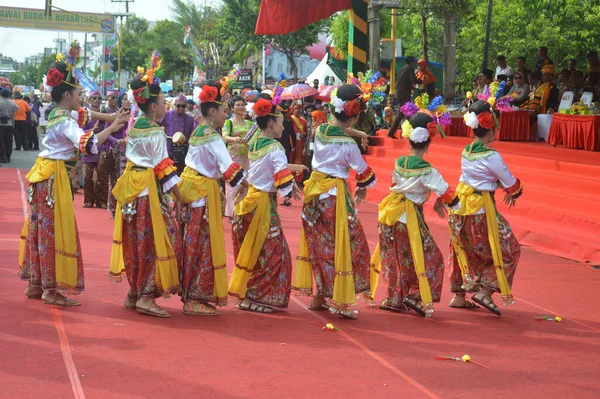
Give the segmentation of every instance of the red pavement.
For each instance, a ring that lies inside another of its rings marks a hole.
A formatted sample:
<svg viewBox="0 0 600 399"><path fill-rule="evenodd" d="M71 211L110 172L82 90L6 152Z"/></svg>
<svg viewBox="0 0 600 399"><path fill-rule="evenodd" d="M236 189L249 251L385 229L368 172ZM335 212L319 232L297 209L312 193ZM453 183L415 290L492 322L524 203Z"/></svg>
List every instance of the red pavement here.
<svg viewBox="0 0 600 399"><path fill-rule="evenodd" d="M23 195L16 169L1 169L0 174L0 299L3 305L0 327L0 398L189 398L386 398L390 397L487 398L515 397L524 398L574 397L591 398L599 397L600 347L600 270L524 248L514 287L517 305L504 309L504 316L498 317L483 310L463 311L446 307L450 297L447 285L430 321L408 314L389 313L360 304L361 313L357 321L347 320L322 312L307 311L308 299L292 296L289 309L272 315L245 314L231 305L218 317L195 317L183 315L178 297L159 302L174 315L172 319L158 319L140 315L121 306L127 291L127 283L115 284L107 280L112 224L106 210L82 209L82 194L75 197L75 210L82 241L86 275L86 290L79 298L84 306L69 309L55 308L23 296L26 284L17 278L18 239L23 220ZM291 208L280 207L285 233L294 257L300 233L299 206L296 202ZM363 204L359 213L373 250L377 239L375 205ZM461 356L466 353L492 370L469 364L433 360L436 355ZM444 252L448 251L448 232L444 224L430 223L433 235ZM562 315L563 323L534 321L536 315ZM341 330L327 333L319 328L329 321ZM226 223L227 247L231 254L230 229ZM230 255L228 262L229 271L234 265ZM430 221L434 216L429 210L426 216ZM510 212L504 212L510 222Z"/></svg>

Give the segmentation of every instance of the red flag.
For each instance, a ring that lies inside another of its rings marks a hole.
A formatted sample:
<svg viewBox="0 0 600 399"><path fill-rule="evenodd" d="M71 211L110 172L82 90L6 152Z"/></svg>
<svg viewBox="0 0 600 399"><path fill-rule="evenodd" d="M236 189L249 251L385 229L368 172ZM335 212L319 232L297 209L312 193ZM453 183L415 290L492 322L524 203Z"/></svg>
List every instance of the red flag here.
<svg viewBox="0 0 600 399"><path fill-rule="evenodd" d="M255 35L270 35L285 34L296 31L312 23L328 17L338 11L348 9L352 7L352 0L306 0L302 1L282 0L262 0L255 30Z"/></svg>

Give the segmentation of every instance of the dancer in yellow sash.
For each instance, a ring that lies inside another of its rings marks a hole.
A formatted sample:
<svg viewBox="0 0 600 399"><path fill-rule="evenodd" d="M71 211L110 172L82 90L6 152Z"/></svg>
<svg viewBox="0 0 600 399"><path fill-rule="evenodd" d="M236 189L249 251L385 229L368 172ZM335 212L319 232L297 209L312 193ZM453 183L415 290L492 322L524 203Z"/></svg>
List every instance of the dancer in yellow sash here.
<svg viewBox="0 0 600 399"><path fill-rule="evenodd" d="M450 307L471 308L465 298L465 292L476 292L471 299L499 316L501 312L492 299L493 292L500 292L505 305L514 303L511 288L514 275L520 255L520 246L507 221L496 209L495 192L500 185L505 191L504 203L512 207L523 190L520 181L511 174L500 154L488 145L494 141L497 129L497 120L488 102L476 101L465 116L465 123L474 130L476 139L463 150L461 164L462 173L456 191L461 207L450 212L449 221L452 242L451 267L451 290L454 294Z"/></svg>
<svg viewBox="0 0 600 399"><path fill-rule="evenodd" d="M177 293L179 288L179 269L182 251L181 237L170 207L172 201L168 193L172 193L176 197L175 207L178 218L180 214L181 197L177 185L180 181L173 162L168 156L166 133L155 121L164 116L166 110L164 95L161 91L158 76L163 61L156 50L149 58L146 69L138 67L138 74L130 84L135 100L143 114L134 123L129 131L126 149L127 165L125 171L118 180L112 192L117 201L110 269L110 277L120 282L126 273L130 289L124 304L126 308L135 310L140 313L164 318L172 316L155 303L155 298Z"/></svg>
<svg viewBox="0 0 600 399"><path fill-rule="evenodd" d="M80 97L82 90L75 74L75 66L78 54L78 47L73 46L67 62L62 62L62 55L57 56L57 62L46 74L46 86L50 88L52 99L57 105L50 114L46 132L43 142L44 149L39 155L33 167L26 177L30 184L28 197L30 205L29 217L22 230L19 262L21 279L29 281L29 285L25 293L30 299L43 299L45 303L64 306L79 306L80 302L64 296L63 293L77 294L84 290L84 270L74 212L72 190L65 163L76 157L77 150L84 154L97 153L97 145L104 143L111 134L120 128L120 114L116 115L112 124L96 135L91 131L82 130L72 116L71 112L80 110Z"/></svg>
<svg viewBox="0 0 600 399"><path fill-rule="evenodd" d="M438 197L433 208L441 218L446 218L446 209L444 205L457 206L458 200L454 194L454 188L449 185L432 165L423 159L428 150L431 140L427 126L432 123L434 132L437 128L428 114L419 112L412 115L409 120L402 125L402 136L409 139L411 154L400 157L396 162L392 176L391 193L379 204L379 243L372 258L371 281L372 294L370 299L374 299L378 279L380 272L388 283L387 292L379 308L387 310L405 310L409 307L422 317L430 317L433 312L433 302L440 302L444 270L444 257L435 242L424 219L423 206L433 191Z"/></svg>
<svg viewBox="0 0 600 399"><path fill-rule="evenodd" d="M363 97L359 87L347 83L332 93L331 105L336 120L332 123L319 126L315 135L312 165L313 169L310 179L305 182L304 193L305 197L302 215L303 227L292 287L302 294L313 295L313 274L316 282L316 293L310 305L310 310L318 310L327 307L332 312L351 318L357 318L356 295L370 290L369 272L370 256L368 244L354 206L365 199L367 189L376 183L376 178L370 167L366 164L354 139L348 135L350 129L356 122L360 113L364 108ZM353 200L346 183L351 168L357 172L357 186ZM326 298L332 298L328 305Z"/></svg>
<svg viewBox="0 0 600 399"><path fill-rule="evenodd" d="M185 160L185 168L181 177L182 181L179 185L183 203L186 204L183 266L181 272L181 298L184 303L183 313L193 315L220 315L214 305L226 307L228 295L225 245L221 211L221 193L218 180L223 177L226 184L237 191L241 200L245 195L244 170L239 163L233 162L222 137L215 129L223 126L227 116L226 107L221 100L221 83L210 80L204 84L199 98L204 124L199 125L192 134L189 141L189 150Z"/></svg>
<svg viewBox="0 0 600 399"><path fill-rule="evenodd" d="M289 165L284 148L276 139L280 137L283 131L283 116L269 97L262 94L252 109L262 134L249 142L249 153L250 167L248 177L250 188L247 196L236 205L232 236L236 266L232 275L229 287L229 294L236 297L240 300L238 307L243 310L264 313L273 313L273 307L284 308L288 306L291 289L292 268L290 251L283 232L277 207L276 194L284 197L290 194L300 200L300 191L294 181L292 172L301 172L308 169L305 165Z"/></svg>

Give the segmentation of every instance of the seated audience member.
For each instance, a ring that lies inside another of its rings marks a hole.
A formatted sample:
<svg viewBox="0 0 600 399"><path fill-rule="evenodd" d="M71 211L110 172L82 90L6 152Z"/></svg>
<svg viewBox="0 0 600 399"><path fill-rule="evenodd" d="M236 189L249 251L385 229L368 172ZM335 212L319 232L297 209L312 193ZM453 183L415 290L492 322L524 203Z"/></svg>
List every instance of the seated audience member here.
<svg viewBox="0 0 600 399"><path fill-rule="evenodd" d="M510 90L507 94L514 98L512 105L519 106L529 99L529 85L524 82L524 75L520 72L516 72L513 78L514 83Z"/></svg>
<svg viewBox="0 0 600 399"><path fill-rule="evenodd" d="M542 68L542 82L530 95L530 99L521 105L521 109L529 111L532 113L532 119L537 120L537 115L539 114L554 113L558 108L559 102L560 100L558 88L553 83L555 71L553 64L548 64Z"/></svg>

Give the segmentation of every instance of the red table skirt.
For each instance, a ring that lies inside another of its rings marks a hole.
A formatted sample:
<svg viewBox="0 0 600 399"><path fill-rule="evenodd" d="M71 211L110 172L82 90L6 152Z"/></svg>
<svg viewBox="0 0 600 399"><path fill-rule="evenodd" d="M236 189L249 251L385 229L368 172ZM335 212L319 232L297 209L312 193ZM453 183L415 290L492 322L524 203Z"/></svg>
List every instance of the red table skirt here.
<svg viewBox="0 0 600 399"><path fill-rule="evenodd" d="M568 148L579 149L583 149L591 151L600 151L600 116L596 115L573 115L554 113L552 119L548 139L548 143L554 145L562 145Z"/></svg>
<svg viewBox="0 0 600 399"><path fill-rule="evenodd" d="M530 112L524 111L516 111L514 112L503 112L499 119L499 125L498 141L530 141L530 128L531 130Z"/></svg>
<svg viewBox="0 0 600 399"><path fill-rule="evenodd" d="M458 117L452 117L451 119L452 123L449 125L443 127L444 133L448 136L470 137L474 136L472 129L468 127L464 124L464 120L462 116Z"/></svg>

